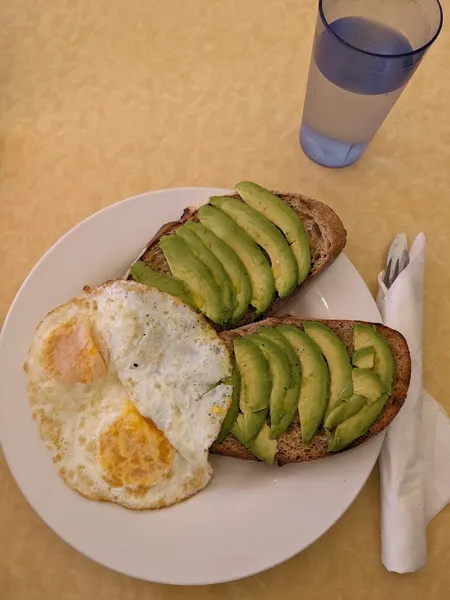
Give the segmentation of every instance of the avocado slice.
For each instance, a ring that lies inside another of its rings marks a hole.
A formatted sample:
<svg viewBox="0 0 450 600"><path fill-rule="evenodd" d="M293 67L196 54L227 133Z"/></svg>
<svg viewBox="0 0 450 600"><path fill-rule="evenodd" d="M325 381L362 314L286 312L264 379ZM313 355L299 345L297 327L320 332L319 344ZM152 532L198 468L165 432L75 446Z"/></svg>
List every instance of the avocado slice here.
<svg viewBox="0 0 450 600"><path fill-rule="evenodd" d="M234 367L231 378L231 384L233 387L232 397L232 401L229 409L222 424L216 441L219 443L225 438L231 429L238 416L239 412L240 383L240 378L239 373L236 367Z"/></svg>
<svg viewBox="0 0 450 600"><path fill-rule="evenodd" d="M184 239L193 254L209 268L215 280L221 291L224 310L224 318L226 321L230 320L235 304L235 300L231 281L224 269L222 263L218 260L214 254L209 251L198 237L185 225L177 229L176 234Z"/></svg>
<svg viewBox="0 0 450 600"><path fill-rule="evenodd" d="M352 377L353 375L354 393L365 397L368 405L370 405L377 401L379 397L387 391L385 386L382 382L378 375L377 375L370 369L358 368L353 370Z"/></svg>
<svg viewBox="0 0 450 600"><path fill-rule="evenodd" d="M302 374L302 379L300 388L299 413L303 442L308 443L313 438L323 419L329 396L329 373L327 365L318 346L307 334L293 326L287 325L281 325L276 328L293 348L296 353L300 363Z"/></svg>
<svg viewBox="0 0 450 600"><path fill-rule="evenodd" d="M188 221L183 227L191 231L202 241L205 246L222 264L224 269L231 281L236 305L231 316L231 322L236 323L240 321L248 309L250 301L251 291L251 285L249 276L242 262L232 248L199 222Z"/></svg>
<svg viewBox="0 0 450 600"><path fill-rule="evenodd" d="M354 368L352 372L354 395L345 401L337 402L326 417L324 422L325 428L330 429L352 416L365 404L370 405L376 402L380 396L386 392L386 388L379 377L369 369L361 368Z"/></svg>
<svg viewBox="0 0 450 600"><path fill-rule="evenodd" d="M353 395L352 368L347 350L342 341L327 327L321 323L315 322L304 322L304 329L306 333L319 347L327 362L330 373L330 393L329 400L325 414L325 422L333 407L339 402L347 400Z"/></svg>
<svg viewBox="0 0 450 600"><path fill-rule="evenodd" d="M367 403L367 399L363 396L354 394L351 398L334 406L327 418L325 420L324 424L327 429L332 429L355 414Z"/></svg>
<svg viewBox="0 0 450 600"><path fill-rule="evenodd" d="M250 449L252 443L261 429L266 423L267 409L262 411L254 412L247 408L244 413L240 412L230 431L236 436L246 448ZM240 434L236 434L238 427Z"/></svg>
<svg viewBox="0 0 450 600"><path fill-rule="evenodd" d="M247 272L251 282L251 294L250 303L256 310L258 314L262 313L273 303L275 296L275 286L273 273L268 261L259 247L245 231L223 212L209 205L199 208L198 215L200 222L234 250L242 262Z"/></svg>
<svg viewBox="0 0 450 600"><path fill-rule="evenodd" d="M173 275L185 283L188 288L195 304L198 309L215 323L219 324L223 324L225 320L225 311L224 313L220 289L208 267L200 260L192 254L187 244L181 237L174 235L162 236L159 243Z"/></svg>
<svg viewBox="0 0 450 600"><path fill-rule="evenodd" d="M244 445L249 446L265 422L269 407L272 384L268 362L259 348L248 339L239 337L234 340L234 351L236 363L241 379L241 385L239 401L239 407L243 414L242 423Z"/></svg>
<svg viewBox="0 0 450 600"><path fill-rule="evenodd" d="M262 214L281 230L286 238L295 257L298 267L298 284L302 283L309 273L311 265L311 254L308 240L304 226L301 220L293 209L281 199L264 188L254 183L245 181L238 184L234 187L245 203Z"/></svg>
<svg viewBox="0 0 450 600"><path fill-rule="evenodd" d="M355 414L337 426L329 440L328 449L329 452L335 452L341 450L358 438L365 434L377 419L381 413L389 397L388 392L380 396L377 401L369 405L367 403Z"/></svg>
<svg viewBox="0 0 450 600"><path fill-rule="evenodd" d="M284 426L287 414L289 416L289 424L293 417L298 404L298 396L288 396L291 404L287 404L286 399L287 391L291 389L291 372L289 362L285 354L278 345L267 338L254 334L245 338L256 345L261 351L268 362L272 381L272 387L270 397L270 436L273 440L280 435L285 429L279 430L281 420Z"/></svg>
<svg viewBox="0 0 450 600"><path fill-rule="evenodd" d="M269 340L277 345L285 355L289 363L290 375L291 380L290 387L286 390L286 394L284 403L286 412L284 416L280 419L279 423L276 427L271 422L271 437L276 438L282 433L287 430L293 419L299 404L300 395L301 373L300 364L297 356L291 345L287 341L275 328L260 328L257 332L258 335Z"/></svg>
<svg viewBox="0 0 450 600"><path fill-rule="evenodd" d="M221 210L237 223L253 240L265 250L269 257L275 280L275 287L281 299L291 296L297 286L298 278L298 268L296 260L283 234L265 217L241 201L234 198L216 196L209 199L212 205Z"/></svg>
<svg viewBox="0 0 450 600"><path fill-rule="evenodd" d="M386 391L390 394L392 390L392 385L394 376L395 366L393 356L389 346L385 339L379 335L374 327L360 323L355 323L353 327L354 341L355 350L359 350L368 346L373 346L375 354L373 370L380 378L386 387Z"/></svg>
<svg viewBox="0 0 450 600"><path fill-rule="evenodd" d="M244 412L245 406L249 406L255 412L263 410L268 408L272 384L269 365L267 360L261 350L247 338L241 337L237 337L234 341L234 351L236 363L241 379L241 392L240 399L245 398L245 405L240 404L241 411Z"/></svg>
<svg viewBox="0 0 450 600"><path fill-rule="evenodd" d="M249 448L254 455L268 464L273 465L275 460L277 449L277 444L276 440L271 438L269 426L265 423Z"/></svg>
<svg viewBox="0 0 450 600"><path fill-rule="evenodd" d="M355 367L362 368L366 368L371 369L374 365L374 360L375 352L373 346L368 346L355 351L352 358L352 363Z"/></svg>
<svg viewBox="0 0 450 600"><path fill-rule="evenodd" d="M270 438L270 428L265 422L259 432L248 448L256 457L271 465L274 463L277 450L277 441ZM242 443L245 445L244 440L244 417L241 412L238 417L231 430L232 434Z"/></svg>
<svg viewBox="0 0 450 600"><path fill-rule="evenodd" d="M154 271L142 261L138 261L130 267L130 272L134 280L145 285L156 288L171 295L179 298L179 299L193 308L196 309L195 305L187 287L182 281L180 281L169 275L161 274Z"/></svg>

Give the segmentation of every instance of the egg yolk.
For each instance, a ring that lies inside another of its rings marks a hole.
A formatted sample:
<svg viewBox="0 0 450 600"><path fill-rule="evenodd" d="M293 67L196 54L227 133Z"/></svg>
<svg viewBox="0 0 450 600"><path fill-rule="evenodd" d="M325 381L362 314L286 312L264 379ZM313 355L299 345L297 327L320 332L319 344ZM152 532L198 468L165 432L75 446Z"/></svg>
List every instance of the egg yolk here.
<svg viewBox="0 0 450 600"><path fill-rule="evenodd" d="M44 367L51 376L64 385L70 386L79 383L86 384L105 376L106 372L106 366L101 354L94 341L88 325L78 317L74 317L56 328L46 339L42 354Z"/></svg>
<svg viewBox="0 0 450 600"><path fill-rule="evenodd" d="M121 487L125 485L153 485L166 476L170 471L173 458L173 450L169 442L164 435L151 420L142 417L132 403L127 403L126 409L110 428L101 433L99 440L99 457L101 466L109 483L114 487Z"/></svg>

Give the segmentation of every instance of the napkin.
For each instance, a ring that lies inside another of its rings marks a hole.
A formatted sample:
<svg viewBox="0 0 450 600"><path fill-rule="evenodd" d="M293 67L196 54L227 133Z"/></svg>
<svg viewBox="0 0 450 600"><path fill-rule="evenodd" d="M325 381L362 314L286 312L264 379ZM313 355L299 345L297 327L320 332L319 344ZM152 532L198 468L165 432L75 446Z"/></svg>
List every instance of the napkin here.
<svg viewBox="0 0 450 600"><path fill-rule="evenodd" d="M427 556L426 537L426 525L450 500L450 420L438 402L423 389L422 372L423 287L425 254L425 235L419 234L411 247L409 264L388 290L383 282L384 271L378 277L379 288L377 302L384 324L398 330L405 336L410 349L412 368L410 389L404 405L397 416L388 428L380 456L382 557L383 563L388 570L400 573L414 572L425 565Z"/></svg>

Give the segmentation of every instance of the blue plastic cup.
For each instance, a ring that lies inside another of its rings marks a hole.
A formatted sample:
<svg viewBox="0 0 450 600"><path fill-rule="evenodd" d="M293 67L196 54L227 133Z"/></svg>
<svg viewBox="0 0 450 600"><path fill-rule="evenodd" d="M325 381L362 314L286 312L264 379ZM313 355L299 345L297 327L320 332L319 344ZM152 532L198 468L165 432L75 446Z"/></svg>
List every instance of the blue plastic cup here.
<svg viewBox="0 0 450 600"><path fill-rule="evenodd" d="M443 13L439 0L320 0L300 133L300 144L307 156L321 165L331 167L342 167L350 165L359 159L404 89L428 49L440 33L443 21Z"/></svg>

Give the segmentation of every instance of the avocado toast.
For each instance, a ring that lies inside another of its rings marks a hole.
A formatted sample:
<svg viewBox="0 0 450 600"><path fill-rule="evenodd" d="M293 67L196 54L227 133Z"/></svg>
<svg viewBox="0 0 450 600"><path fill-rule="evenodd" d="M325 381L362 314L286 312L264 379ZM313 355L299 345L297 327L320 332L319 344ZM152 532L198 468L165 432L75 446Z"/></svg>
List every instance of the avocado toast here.
<svg viewBox="0 0 450 600"><path fill-rule="evenodd" d="M209 318L218 329L231 329L274 314L280 309L284 300L292 295L304 281L318 274L331 264L345 246L346 234L343 224L331 208L319 202L296 193L273 193L251 182L242 182L236 185L237 194L209 198L209 203L199 208L186 208L180 220L162 225L125 276L157 287L179 297Z"/></svg>
<svg viewBox="0 0 450 600"><path fill-rule="evenodd" d="M232 426L230 431L212 446L211 453L253 461L257 457L270 463L277 461L279 465L315 460L343 450L352 448L370 439L387 427L399 411L406 398L410 377L410 356L406 341L400 333L382 325L349 321L311 321L292 316L270 318L220 334L232 353L236 345L257 335L263 337L275 337L280 333L300 352L301 372L304 386L308 386L304 399L308 419L304 424L305 415L302 410L302 389L299 390L299 413L294 414L286 431L271 437L270 432L271 421L270 390L260 383L267 379L274 381L270 371L262 369L259 363L256 378L259 382L259 388L264 388L263 397L251 398L253 390L248 387L244 406L237 418L237 426ZM252 447L253 442L245 438L244 424L248 407L260 418L263 411L263 426L256 438L258 447ZM368 355L373 349L375 358L371 369L367 367L353 367L353 378L349 379L348 374L352 368L350 363L353 353L365 347ZM338 349L330 348L319 334L312 342L313 351L304 344L305 331L326 330L325 338L336 337L340 342L334 344ZM339 399L333 398L337 385L340 385ZM309 429L306 441L302 427L306 424ZM334 401L334 411L328 412L331 408L330 400ZM305 352L311 363L302 360ZM289 402L285 410L290 412ZM346 356L341 353L345 348Z"/></svg>
<svg viewBox="0 0 450 600"><path fill-rule="evenodd" d="M218 330L234 358L233 401L211 452L228 456L281 464L313 460L353 447L374 436L391 422L405 400L410 378L409 348L401 334L383 326L345 321L311 321L289 316L280 318L272 317L305 280L318 274L337 257L345 245L346 231L331 207L297 194L275 194L250 181L236 184L237 194L210 197L208 203L197 209L187 208L179 221L163 225L125 276L172 294L205 316Z"/></svg>

